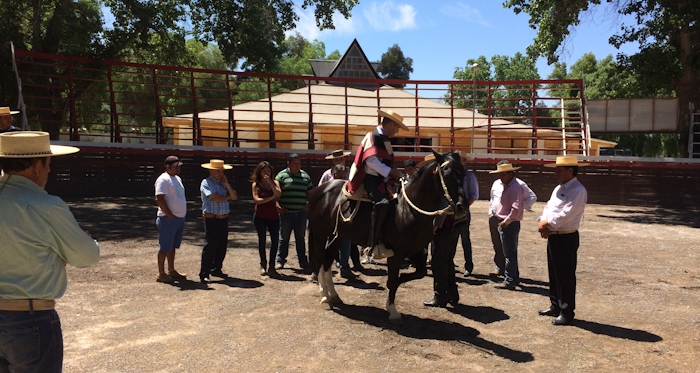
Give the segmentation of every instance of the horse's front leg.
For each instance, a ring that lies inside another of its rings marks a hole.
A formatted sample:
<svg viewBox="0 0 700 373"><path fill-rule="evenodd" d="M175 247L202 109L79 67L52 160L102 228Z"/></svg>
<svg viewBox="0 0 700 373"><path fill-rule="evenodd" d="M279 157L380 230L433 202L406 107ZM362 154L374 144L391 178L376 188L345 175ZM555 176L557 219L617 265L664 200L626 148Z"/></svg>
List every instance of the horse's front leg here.
<svg viewBox="0 0 700 373"><path fill-rule="evenodd" d="M395 301L396 292L400 283L399 276L400 265L403 258L400 258L400 255L396 255L387 259L388 271L388 275L387 286L389 291L386 308L389 313L389 320L392 324L399 325L403 323L400 313L396 310Z"/></svg>

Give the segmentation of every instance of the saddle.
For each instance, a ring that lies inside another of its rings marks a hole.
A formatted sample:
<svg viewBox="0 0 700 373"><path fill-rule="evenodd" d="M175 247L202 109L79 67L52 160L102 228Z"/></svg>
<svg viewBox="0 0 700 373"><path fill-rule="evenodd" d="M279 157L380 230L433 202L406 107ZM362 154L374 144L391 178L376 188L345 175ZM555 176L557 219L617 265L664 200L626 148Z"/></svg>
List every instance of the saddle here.
<svg viewBox="0 0 700 373"><path fill-rule="evenodd" d="M352 200L364 202L370 202L372 201L368 193L365 189L364 184L360 185L360 187L353 193L349 193L348 187L349 181L347 181L343 184L342 191L343 194L348 200ZM390 195L389 200L392 201L398 197L395 191L395 187L391 185L386 185Z"/></svg>

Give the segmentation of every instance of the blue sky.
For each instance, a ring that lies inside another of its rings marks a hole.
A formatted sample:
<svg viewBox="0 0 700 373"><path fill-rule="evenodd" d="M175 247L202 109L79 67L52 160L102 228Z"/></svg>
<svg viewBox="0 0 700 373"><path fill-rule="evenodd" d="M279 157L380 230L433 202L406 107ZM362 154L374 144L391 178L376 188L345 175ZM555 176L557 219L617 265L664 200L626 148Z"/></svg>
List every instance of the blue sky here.
<svg viewBox="0 0 700 373"><path fill-rule="evenodd" d="M379 61L388 48L395 44L399 45L405 56L413 58L413 80L451 80L456 67L465 68L466 60L484 55L489 60L494 54L512 56L519 52L525 54L526 47L531 44L537 32L528 26L528 15L523 13L516 15L512 9L503 8L501 0L426 1L422 0L363 0L352 10L352 17L346 20L338 14L334 17L336 30L318 31L311 11L298 8L297 12L300 17L297 28L289 34L297 32L309 39L324 41L327 55L337 49L342 53L346 51L353 39L357 39L370 61ZM582 17L583 23L574 30L562 49L560 60L570 66L586 53L593 52L599 60L610 54L614 56L620 51L608 44L608 38L619 30L623 20L606 6L598 6ZM543 80L551 71L553 66L548 66L545 59L540 58L537 63L538 70ZM638 47L634 45L624 45L621 50L627 53L634 53Z"/></svg>

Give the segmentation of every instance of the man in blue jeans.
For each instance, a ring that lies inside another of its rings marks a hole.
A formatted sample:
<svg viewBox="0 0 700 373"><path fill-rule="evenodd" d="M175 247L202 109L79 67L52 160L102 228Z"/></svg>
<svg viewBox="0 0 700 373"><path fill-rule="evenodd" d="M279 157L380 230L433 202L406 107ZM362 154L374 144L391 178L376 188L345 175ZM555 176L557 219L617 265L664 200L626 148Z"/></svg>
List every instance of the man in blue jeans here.
<svg viewBox="0 0 700 373"><path fill-rule="evenodd" d="M0 226L2 230L2 246L0 258L0 372L33 372L52 373L61 372L64 352L62 331L60 319L55 309L55 300L63 296L67 286L66 263L79 268L97 264L100 256L99 245L87 233L81 229L67 205L58 197L50 195L44 190L48 177L52 157L74 153L79 150L74 147L50 145L49 134L45 132L20 131L0 134L0 166L6 171L0 182Z"/></svg>
<svg viewBox="0 0 700 373"><path fill-rule="evenodd" d="M465 178L463 183L463 187L468 199L468 205L471 206L475 201L479 199L478 181L476 175L472 172L468 170L469 161L475 160L472 156L465 154L460 156L460 161L465 170ZM466 222L459 227L459 236L461 236L462 247L465 260L465 269L464 276L470 276L474 268L472 257L472 246L470 238L470 229L471 215L468 208L466 218Z"/></svg>
<svg viewBox="0 0 700 373"><path fill-rule="evenodd" d="M523 189L516 179L515 172L521 167L514 167L508 162L498 162L496 171L491 171L492 174L498 174L503 187L503 191L499 203L496 207L496 217L499 221L498 228L505 258L504 282L496 285L495 287L501 289L514 290L519 283L519 275L517 251L520 226L520 222L523 217L523 204L524 194Z"/></svg>
<svg viewBox="0 0 700 373"><path fill-rule="evenodd" d="M291 232L294 231L295 242L300 267L304 272L309 272L309 263L306 254L305 236L308 213L307 201L309 192L313 187L310 176L302 170L300 156L293 152L287 159L287 168L279 172L275 179L279 182L282 193L277 203L277 207L281 220L279 249L277 255L275 269L284 269L288 252Z"/></svg>

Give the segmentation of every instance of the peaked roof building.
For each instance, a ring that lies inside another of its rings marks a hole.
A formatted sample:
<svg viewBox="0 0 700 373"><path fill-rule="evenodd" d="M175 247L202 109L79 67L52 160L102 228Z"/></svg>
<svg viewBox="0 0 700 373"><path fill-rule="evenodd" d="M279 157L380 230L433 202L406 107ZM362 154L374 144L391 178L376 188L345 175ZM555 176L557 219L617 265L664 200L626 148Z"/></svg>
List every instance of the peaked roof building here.
<svg viewBox="0 0 700 373"><path fill-rule="evenodd" d="M339 60L321 60L313 59L309 61L315 77L329 77L349 79L381 79L376 70L380 62L370 62L355 38L345 53ZM366 83L359 82L355 83L349 83L348 85L356 88L365 89L377 89L376 85ZM337 85L345 85L344 83L327 81L326 84Z"/></svg>

